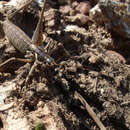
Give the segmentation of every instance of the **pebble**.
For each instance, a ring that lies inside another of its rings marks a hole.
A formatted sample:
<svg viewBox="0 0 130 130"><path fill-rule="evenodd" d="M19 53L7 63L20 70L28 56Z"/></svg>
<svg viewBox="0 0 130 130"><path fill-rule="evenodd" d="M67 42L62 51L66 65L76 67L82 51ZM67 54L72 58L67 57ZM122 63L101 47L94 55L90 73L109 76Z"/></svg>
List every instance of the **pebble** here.
<svg viewBox="0 0 130 130"><path fill-rule="evenodd" d="M77 5L76 10L77 11L81 13L82 14L88 14L90 9L91 9L91 7L90 2L86 1L88 2L81 2Z"/></svg>

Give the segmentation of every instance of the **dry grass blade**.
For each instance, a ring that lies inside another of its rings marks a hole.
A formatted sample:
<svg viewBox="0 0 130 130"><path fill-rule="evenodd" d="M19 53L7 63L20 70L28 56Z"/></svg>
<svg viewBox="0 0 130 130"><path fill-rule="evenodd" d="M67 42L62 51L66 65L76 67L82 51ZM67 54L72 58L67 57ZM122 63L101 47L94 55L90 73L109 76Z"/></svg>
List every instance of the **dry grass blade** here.
<svg viewBox="0 0 130 130"><path fill-rule="evenodd" d="M0 112L10 109L12 106L13 108L14 102L13 102L9 104L0 105Z"/></svg>
<svg viewBox="0 0 130 130"><path fill-rule="evenodd" d="M106 128L105 127L97 116L89 105L81 95L77 92L75 92L75 97L79 99L80 101L85 107L89 114L96 123L101 130L106 130Z"/></svg>

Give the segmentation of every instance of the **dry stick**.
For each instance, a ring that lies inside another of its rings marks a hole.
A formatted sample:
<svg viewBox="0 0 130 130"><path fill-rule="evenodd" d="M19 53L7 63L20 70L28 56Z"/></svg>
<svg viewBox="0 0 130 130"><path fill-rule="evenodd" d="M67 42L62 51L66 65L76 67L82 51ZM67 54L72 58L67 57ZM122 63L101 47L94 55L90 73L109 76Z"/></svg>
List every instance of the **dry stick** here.
<svg viewBox="0 0 130 130"><path fill-rule="evenodd" d="M90 106L81 95L77 92L75 92L75 95L85 107L89 114L93 119L101 130L106 130L105 126L104 126L100 120L94 112Z"/></svg>

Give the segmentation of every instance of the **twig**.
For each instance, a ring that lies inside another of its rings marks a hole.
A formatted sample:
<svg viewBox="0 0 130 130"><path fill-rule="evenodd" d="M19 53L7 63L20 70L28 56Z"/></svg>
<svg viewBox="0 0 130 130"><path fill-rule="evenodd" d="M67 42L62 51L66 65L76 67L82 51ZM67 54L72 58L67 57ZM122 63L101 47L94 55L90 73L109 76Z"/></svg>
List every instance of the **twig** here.
<svg viewBox="0 0 130 130"><path fill-rule="evenodd" d="M100 120L94 112L90 106L81 95L77 92L75 92L76 99L77 97L80 101L85 107L89 114L96 123L101 130L106 130L105 126L104 126Z"/></svg>

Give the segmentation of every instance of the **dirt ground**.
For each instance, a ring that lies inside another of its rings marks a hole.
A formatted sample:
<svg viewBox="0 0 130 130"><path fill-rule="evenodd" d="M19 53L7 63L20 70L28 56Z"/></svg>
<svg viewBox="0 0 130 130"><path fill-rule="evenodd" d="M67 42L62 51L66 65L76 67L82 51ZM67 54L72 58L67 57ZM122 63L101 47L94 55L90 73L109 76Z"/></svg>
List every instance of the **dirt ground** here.
<svg viewBox="0 0 130 130"><path fill-rule="evenodd" d="M98 130L100 129L87 110L85 106L76 94L79 93L82 97L90 106L107 130L126 130L130 129L130 52L130 40L120 36L111 30L107 30L104 24L98 24L92 21L79 19L79 20L73 18L74 14L82 14L82 10L71 8L69 3L59 2L55 4L47 4L43 29L43 42L42 47L55 61L57 65L51 65L45 62L38 64L31 76L27 84L25 84L25 80L34 62L28 63L20 62L13 60L0 67L0 122L0 130L7 130L50 130ZM23 30L31 38L37 23L39 16L38 14L39 10L34 11L34 8L30 7L24 11L18 14L14 17L13 22ZM2 34L1 30L0 49L0 61L1 65L5 61L11 58L25 58L25 56L16 50ZM89 15L89 10L97 3L89 1L88 12L83 16L85 17ZM47 42L49 38L50 42Z"/></svg>

